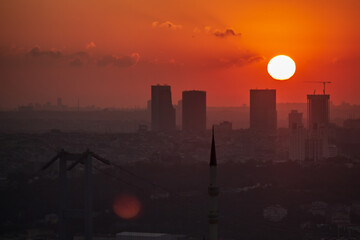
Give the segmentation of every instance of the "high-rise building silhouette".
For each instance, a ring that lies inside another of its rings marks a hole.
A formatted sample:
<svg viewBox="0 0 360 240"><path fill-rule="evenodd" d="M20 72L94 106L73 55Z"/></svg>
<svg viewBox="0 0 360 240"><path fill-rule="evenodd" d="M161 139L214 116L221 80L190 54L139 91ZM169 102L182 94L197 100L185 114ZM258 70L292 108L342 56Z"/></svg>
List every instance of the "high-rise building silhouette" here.
<svg viewBox="0 0 360 240"><path fill-rule="evenodd" d="M303 114L298 112L297 110L292 110L289 114L289 159L292 160L301 161L305 160L305 148L306 130L303 126L302 118Z"/></svg>
<svg viewBox="0 0 360 240"><path fill-rule="evenodd" d="M329 122L329 103L330 95L326 94L318 95L312 94L314 95L307 95L308 126L308 138L306 142L306 158L316 161L323 158L327 158L329 154L328 134Z"/></svg>
<svg viewBox="0 0 360 240"><path fill-rule="evenodd" d="M328 128L329 122L329 103L330 95L326 94L322 94L324 95L307 95L308 115L308 130L312 132L317 131L322 128Z"/></svg>
<svg viewBox="0 0 360 240"><path fill-rule="evenodd" d="M202 132L206 130L206 91L197 91L193 90L191 91L183 91L182 96L182 127L183 131L190 132Z"/></svg>
<svg viewBox="0 0 360 240"><path fill-rule="evenodd" d="M277 122L276 99L276 89L250 89L250 129L259 131L264 132L272 132L276 131L277 127Z"/></svg>
<svg viewBox="0 0 360 240"><path fill-rule="evenodd" d="M151 131L158 131L167 132L176 130L175 123L175 110L172 104L171 90L170 86L166 85L152 85L151 88Z"/></svg>

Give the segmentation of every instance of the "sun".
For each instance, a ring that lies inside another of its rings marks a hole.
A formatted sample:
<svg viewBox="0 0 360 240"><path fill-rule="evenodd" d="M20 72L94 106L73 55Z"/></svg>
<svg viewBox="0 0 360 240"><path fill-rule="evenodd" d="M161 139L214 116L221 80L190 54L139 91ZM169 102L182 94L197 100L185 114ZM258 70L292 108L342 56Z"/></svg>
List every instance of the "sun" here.
<svg viewBox="0 0 360 240"><path fill-rule="evenodd" d="M270 60L267 67L268 71L268 72L271 76L273 78L277 80L286 80L293 76L295 72L296 68L295 63L289 56L283 55L277 55Z"/></svg>

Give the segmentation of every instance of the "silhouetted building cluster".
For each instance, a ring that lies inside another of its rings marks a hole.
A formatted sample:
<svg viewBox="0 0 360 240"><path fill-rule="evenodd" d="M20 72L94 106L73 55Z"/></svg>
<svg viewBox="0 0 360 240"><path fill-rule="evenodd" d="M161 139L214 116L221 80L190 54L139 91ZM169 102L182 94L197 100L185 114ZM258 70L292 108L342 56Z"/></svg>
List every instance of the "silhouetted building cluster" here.
<svg viewBox="0 0 360 240"><path fill-rule="evenodd" d="M288 159L299 161L310 160L315 162L324 158L332 157L337 155L337 149L335 145L329 144L329 103L330 95L326 94L313 94L307 96L307 128L304 127L303 118L303 113L293 110L288 114L288 127L289 129L287 153L288 151ZM182 92L182 98L175 107L172 104L170 85L156 85L151 87L151 107L148 101L148 110L151 109L151 127L152 131L168 132L175 131L177 125L184 132L194 134L203 133L206 129L206 92L194 90ZM279 139L277 133L277 122L276 93L276 89L250 89L250 120L251 140L255 155L256 153L275 156L278 152L276 143ZM219 134L228 135L232 133L232 123L227 121L215 125L215 129L219 130Z"/></svg>
<svg viewBox="0 0 360 240"><path fill-rule="evenodd" d="M176 107L172 106L171 91L170 86L166 85L155 85L151 87L151 127L152 131L167 132L175 131L176 127L176 122L182 125L182 130L189 133L200 133L206 130L206 91L183 91L182 96L182 100L179 101Z"/></svg>
<svg viewBox="0 0 360 240"><path fill-rule="evenodd" d="M305 160L317 161L325 158L337 156L337 150L335 145L329 144L329 121L330 117L329 108L329 103L330 95L326 94L312 94L307 96L307 131L303 128L302 119L302 113L298 113L295 109L289 115L289 127L290 131L289 140L289 159L302 161Z"/></svg>
<svg viewBox="0 0 360 240"><path fill-rule="evenodd" d="M100 108L99 108L94 105L84 106L80 107L80 104L78 99L77 106L69 106L64 104L62 100L62 98L58 97L56 101L56 104L52 104L49 100L45 104L35 103L30 103L26 105L22 105L18 107L18 111L21 112L45 111L53 112L66 111L93 111L100 110Z"/></svg>

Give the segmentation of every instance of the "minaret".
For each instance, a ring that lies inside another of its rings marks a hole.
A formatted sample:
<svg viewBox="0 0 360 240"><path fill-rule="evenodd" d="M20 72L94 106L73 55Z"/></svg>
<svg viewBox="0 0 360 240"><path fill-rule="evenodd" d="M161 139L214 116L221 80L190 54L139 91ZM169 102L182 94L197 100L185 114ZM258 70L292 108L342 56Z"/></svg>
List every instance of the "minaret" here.
<svg viewBox="0 0 360 240"><path fill-rule="evenodd" d="M219 190L217 184L217 165L215 148L214 131L214 126L212 129L212 143L211 147L210 166L210 182L208 190L209 198L210 198L209 203L209 212L208 216L209 228L209 240L218 240L218 205L217 200L219 192Z"/></svg>

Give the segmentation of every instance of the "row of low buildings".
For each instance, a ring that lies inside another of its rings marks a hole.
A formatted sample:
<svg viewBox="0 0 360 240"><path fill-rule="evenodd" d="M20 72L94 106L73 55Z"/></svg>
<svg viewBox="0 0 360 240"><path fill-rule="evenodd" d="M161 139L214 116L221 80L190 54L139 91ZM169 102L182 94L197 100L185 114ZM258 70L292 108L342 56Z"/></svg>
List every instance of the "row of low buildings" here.
<svg viewBox="0 0 360 240"><path fill-rule="evenodd" d="M313 94L307 96L307 128L303 123L303 114L293 109L289 114L289 159L302 161L306 159L310 159L316 161L320 159L336 156L337 150L335 146L329 144L328 140L329 118L329 103L330 95L326 94ZM175 109L172 103L171 87L167 85L153 85L151 88L151 99L148 103L148 107L151 113L151 131L170 132L176 130L176 121L181 122L182 130L189 133L200 133L206 131L206 92L193 90L191 91L183 91L182 98ZM257 134L276 137L277 123L276 96L276 89L250 89L250 129ZM215 126L219 128L225 127L231 131L232 127L230 122L225 122L221 125Z"/></svg>

